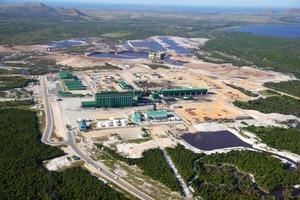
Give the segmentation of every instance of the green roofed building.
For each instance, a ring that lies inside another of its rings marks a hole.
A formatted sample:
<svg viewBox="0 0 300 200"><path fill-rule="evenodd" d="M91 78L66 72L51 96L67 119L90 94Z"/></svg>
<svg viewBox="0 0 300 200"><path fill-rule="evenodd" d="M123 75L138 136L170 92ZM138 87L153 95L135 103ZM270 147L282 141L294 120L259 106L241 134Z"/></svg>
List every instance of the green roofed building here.
<svg viewBox="0 0 300 200"><path fill-rule="evenodd" d="M61 72L63 73L59 73L59 76L62 81L62 82L65 86L65 89L70 91L75 90L86 90L87 87L83 85L82 85L81 81L79 81L77 77L74 76L74 75L67 72Z"/></svg>
<svg viewBox="0 0 300 200"><path fill-rule="evenodd" d="M168 117L168 116L167 112L163 111L149 111L145 113L145 117L148 119L159 119L157 120L163 119L167 119Z"/></svg>
<svg viewBox="0 0 300 200"><path fill-rule="evenodd" d="M142 122L141 121L141 114L137 112L135 112L132 116L132 118L133 122L138 123Z"/></svg>
<svg viewBox="0 0 300 200"><path fill-rule="evenodd" d="M94 104L93 104L90 102L82 102L82 107L92 107L91 104L94 107L107 107L111 108L118 107L127 107L134 106L134 104L138 101L139 97L140 94L141 96L141 92L136 90L131 90L133 91L124 91L120 92L116 91L104 91L95 94L95 100Z"/></svg>
<svg viewBox="0 0 300 200"><path fill-rule="evenodd" d="M121 81L119 84L119 87L120 85L121 89L126 90L131 89L131 86L126 83L127 82Z"/></svg>
<svg viewBox="0 0 300 200"><path fill-rule="evenodd" d="M60 80L61 79L74 79L74 76L71 74L67 72L61 72L63 73L59 73Z"/></svg>
<svg viewBox="0 0 300 200"><path fill-rule="evenodd" d="M151 92L150 96L153 101L158 101L159 99L159 92L157 91L151 91Z"/></svg>
<svg viewBox="0 0 300 200"><path fill-rule="evenodd" d="M203 88L185 88L181 89L165 89L160 91L160 95L161 94L164 96L187 96L202 95L207 94L208 90L209 89Z"/></svg>

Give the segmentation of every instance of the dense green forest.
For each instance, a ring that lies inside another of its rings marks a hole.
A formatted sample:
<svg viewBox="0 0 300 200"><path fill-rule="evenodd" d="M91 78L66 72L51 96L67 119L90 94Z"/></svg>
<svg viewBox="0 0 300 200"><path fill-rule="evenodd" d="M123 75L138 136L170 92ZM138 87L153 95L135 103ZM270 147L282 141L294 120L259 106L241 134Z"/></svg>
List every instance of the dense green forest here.
<svg viewBox="0 0 300 200"><path fill-rule="evenodd" d="M296 96L300 97L300 81L298 80L291 80L293 81L289 81L277 83L269 82L264 84L264 86L269 88L283 92ZM300 72L300 67L299 70Z"/></svg>
<svg viewBox="0 0 300 200"><path fill-rule="evenodd" d="M92 199L96 200L103 199L111 200L120 199L126 199L124 196L98 180L97 178L92 176L85 170L80 167L76 167L59 172L50 172L43 167L43 161L49 159L62 155L63 153L59 148L48 146L40 142L40 134L38 128L38 121L35 113L29 110L9 109L0 109L0 122L1 126L0 133L0 149L0 195L1 199L11 200L20 199Z"/></svg>
<svg viewBox="0 0 300 200"><path fill-rule="evenodd" d="M269 96L271 97L257 99L248 101L248 102L237 101L233 102L234 105L240 108L250 110L257 110L263 113L278 113L288 115L294 115L299 117L300 115L300 100L298 100L288 96Z"/></svg>
<svg viewBox="0 0 300 200"><path fill-rule="evenodd" d="M260 138L262 142L267 144L269 146L277 149L286 150L300 155L300 130L295 129L291 128L286 129L278 127L262 127L248 126L243 129L253 133L254 133Z"/></svg>
<svg viewBox="0 0 300 200"><path fill-rule="evenodd" d="M218 154L212 154L201 159L201 162L212 165L217 166L221 164L228 164L236 166L241 171L253 174L258 185L265 190L269 191L283 187L291 187L295 185L300 183L300 179L299 172L287 171L288 165L287 163L283 163L278 159L273 157L266 153L261 153L253 151L243 150L245 151L232 151L228 153Z"/></svg>
<svg viewBox="0 0 300 200"><path fill-rule="evenodd" d="M228 86L240 91L241 92L247 95L247 96L254 97L258 97L258 95L252 92L241 87L230 84L225 84Z"/></svg>
<svg viewBox="0 0 300 200"><path fill-rule="evenodd" d="M166 150L168 154L171 158L173 162L183 178L187 183L190 182L195 174L194 169L194 165L195 161L204 156L204 154L196 154L189 150L185 149L185 147L181 145L178 145L174 148L166 148Z"/></svg>
<svg viewBox="0 0 300 200"><path fill-rule="evenodd" d="M237 170L234 166L223 165L219 165L215 166L205 165L199 162L196 166L197 174L197 178L190 184L194 189L196 194L200 196L206 200L216 200L223 199L221 200L244 199L250 200L263 199L272 199L271 196L262 193L252 182L250 177L246 174Z"/></svg>
<svg viewBox="0 0 300 200"><path fill-rule="evenodd" d="M28 83L32 82L32 80L31 79L27 79L19 76L0 76L0 91L4 91L9 90L15 88L17 88L26 87Z"/></svg>
<svg viewBox="0 0 300 200"><path fill-rule="evenodd" d="M122 156L113 150L100 144L95 144L100 148L101 148L106 151L114 158L124 162L130 165L136 165L141 169L143 170L144 175L146 175L150 177L155 180L159 181L168 187L173 191L176 191L181 192L181 188L180 185L173 172L166 162L164 158L162 150L158 149L151 149L146 151L142 153L142 158L129 158Z"/></svg>
<svg viewBox="0 0 300 200"><path fill-rule="evenodd" d="M182 145L178 145L174 148L168 148L166 149L178 171L184 179L188 185L192 186L195 191L195 195L200 195L204 199L260 199L262 196L267 199L268 195L264 195L260 193L259 189L253 184L250 178L247 174L238 171L235 167L231 166L224 165L213 166L202 161L202 158L206 158L205 154L198 154L191 151L187 149Z"/></svg>
<svg viewBox="0 0 300 200"><path fill-rule="evenodd" d="M241 33L227 32L222 31L215 34L215 39L211 40L207 42L203 49L211 54L213 52L221 52L210 55L211 57L216 59L218 64L222 59L222 63L232 62L238 66L249 65L251 63L256 66L261 68L270 69L281 72L286 73L291 73L300 79L300 65L299 61L300 43L300 39L293 39L275 38L263 36L259 36L245 33ZM220 53L228 55L223 57ZM212 58L210 61L214 62ZM248 64L244 61L250 62ZM234 60L235 62L231 61Z"/></svg>

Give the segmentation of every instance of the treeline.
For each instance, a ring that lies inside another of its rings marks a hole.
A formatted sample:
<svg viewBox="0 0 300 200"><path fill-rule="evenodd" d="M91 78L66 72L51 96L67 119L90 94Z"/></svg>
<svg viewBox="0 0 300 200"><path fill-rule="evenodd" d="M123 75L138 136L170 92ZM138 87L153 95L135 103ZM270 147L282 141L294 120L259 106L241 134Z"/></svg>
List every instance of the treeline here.
<svg viewBox="0 0 300 200"><path fill-rule="evenodd" d="M266 153L255 152L253 151L243 150L245 151L232 151L228 153L216 154L209 155L204 157L201 161L206 164L210 164L216 166L222 164L228 164L236 166L240 170L244 172L250 173L254 175L256 181L260 187L267 191L271 191L283 187L291 187L295 185L300 183L300 178L299 174L293 171L287 171L288 165L287 163L283 163L278 159L273 157Z"/></svg>
<svg viewBox="0 0 300 200"><path fill-rule="evenodd" d="M118 66L112 65L108 63L105 63L105 65L99 66L88 67L80 68L71 68L71 70L81 71L94 70L107 70L109 69L112 70L110 69L115 70L121 70Z"/></svg>
<svg viewBox="0 0 300 200"><path fill-rule="evenodd" d="M230 56L239 58L248 62L250 62L261 68L270 69L281 72L286 73L291 73L300 78L300 73L299 69L300 65L299 61L300 43L300 39L293 39L275 38L244 33L224 32L220 32L215 35L216 38L207 42L203 49L211 53L216 51L224 53ZM235 64L238 66L243 66L244 63L241 64L232 62ZM226 57L223 56L222 59L227 61ZM233 61L229 58L228 63Z"/></svg>
<svg viewBox="0 0 300 200"><path fill-rule="evenodd" d="M17 70L13 69L9 70L5 69L0 69L0 75L8 75L15 74L19 74L21 73Z"/></svg>
<svg viewBox="0 0 300 200"><path fill-rule="evenodd" d="M9 90L15 88L17 88L26 87L28 83L32 82L34 80L28 79L26 79L22 77L18 76L0 76L0 91L4 91Z"/></svg>
<svg viewBox="0 0 300 200"><path fill-rule="evenodd" d="M253 133L255 133L261 140L261 141L271 147L282 150L287 150L289 151L300 155L300 147L299 143L300 139L300 130L294 129L295 128L290 128L286 129L278 127L262 127L248 126L243 129Z"/></svg>
<svg viewBox="0 0 300 200"><path fill-rule="evenodd" d="M0 195L1 199L11 200L20 199L92 199L96 200L101 199L111 200L120 199L126 199L123 195L117 192L108 186L100 182L97 178L92 176L85 170L80 167L76 167L60 172L50 172L43 167L43 161L62 155L64 153L58 148L48 146L40 142L40 134L38 128L38 121L35 113L29 110L7 109L0 109L0 122L1 126L0 133L0 145L1 149L0 154Z"/></svg>
<svg viewBox="0 0 300 200"><path fill-rule="evenodd" d="M25 106L29 106L34 105L34 101L30 100L18 100L14 101L8 101L0 102L0 108L9 107Z"/></svg>
<svg viewBox="0 0 300 200"><path fill-rule="evenodd" d="M278 113L288 115L294 115L299 117L300 115L300 100L298 100L288 96L269 96L271 97L257 99L248 101L247 102L237 101L233 102L234 105L240 108L250 110L257 110L263 113Z"/></svg>
<svg viewBox="0 0 300 200"><path fill-rule="evenodd" d="M300 81L298 80L294 80L290 81L282 82L277 83L271 82L264 83L264 86L269 88L283 92L296 96L300 97Z"/></svg>
<svg viewBox="0 0 300 200"><path fill-rule="evenodd" d="M177 145L175 148L171 148L167 147L166 150L178 170L183 178L187 183L191 181L192 179L196 174L194 170L194 167L195 161L204 156L204 154L196 154L189 150L185 149L185 147L181 145Z"/></svg>
<svg viewBox="0 0 300 200"><path fill-rule="evenodd" d="M260 96L254 93L249 90L245 89L241 87L236 86L231 84L225 84L228 86L240 91L241 92L248 96L253 97L257 97Z"/></svg>
<svg viewBox="0 0 300 200"><path fill-rule="evenodd" d="M173 191L183 192L182 191L180 185L180 184L176 178L174 173L168 165L163 155L163 154L162 150L158 149L151 149L146 151L142 153L142 158L129 158L122 156L113 150L100 144L96 144L99 148L103 149L107 152L114 158L130 165L136 165L141 169L143 170L143 174L150 177L154 180L156 180L162 183L168 187Z"/></svg>

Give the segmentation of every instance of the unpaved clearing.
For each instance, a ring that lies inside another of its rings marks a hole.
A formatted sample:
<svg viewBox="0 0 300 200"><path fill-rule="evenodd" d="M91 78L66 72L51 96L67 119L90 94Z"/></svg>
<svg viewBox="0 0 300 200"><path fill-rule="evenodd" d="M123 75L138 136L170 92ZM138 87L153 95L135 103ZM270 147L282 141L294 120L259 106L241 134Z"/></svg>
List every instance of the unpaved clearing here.
<svg viewBox="0 0 300 200"><path fill-rule="evenodd" d="M59 103L57 102L53 102L53 100L50 104L52 109L54 122L54 131L57 137L60 137L64 139L65 140L67 139L66 134L65 135L66 130L63 123L59 106Z"/></svg>
<svg viewBox="0 0 300 200"><path fill-rule="evenodd" d="M207 121L207 119L223 119L225 118L230 119L234 119L242 114L240 111L231 106L227 105L221 101L216 101L212 102L203 102L200 104L195 104L197 103L191 104L182 104L183 108L177 109L176 112L177 112L186 119L191 122L197 121L202 122ZM193 109L191 110L188 109Z"/></svg>
<svg viewBox="0 0 300 200"><path fill-rule="evenodd" d="M69 156L60 156L62 157L58 157L53 159L49 161L46 161L47 164L45 165L48 170L53 171L58 171L71 166L72 165L72 161L67 158Z"/></svg>
<svg viewBox="0 0 300 200"><path fill-rule="evenodd" d="M291 76L271 71L267 71L251 67L239 67L222 64L215 64L204 62L198 62L196 63L191 63L185 64L185 68L186 67L199 70L204 71L207 73L220 79L228 80L233 79L242 79L246 81L253 82L260 84L271 81L276 82L282 81L291 80Z"/></svg>

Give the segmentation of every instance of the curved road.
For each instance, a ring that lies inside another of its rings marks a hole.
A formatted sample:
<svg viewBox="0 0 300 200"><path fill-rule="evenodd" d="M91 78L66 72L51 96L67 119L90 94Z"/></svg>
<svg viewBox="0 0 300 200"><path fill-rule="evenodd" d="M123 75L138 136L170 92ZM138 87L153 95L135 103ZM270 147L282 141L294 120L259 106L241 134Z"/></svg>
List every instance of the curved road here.
<svg viewBox="0 0 300 200"><path fill-rule="evenodd" d="M74 135L72 132L68 132L68 140L63 142L54 142L50 140L50 138L53 132L53 115L50 104L49 99L49 95L47 91L45 78L43 75L42 80L43 78L44 98L45 96L44 103L46 119L46 125L42 137L41 141L46 144L53 146L56 146L66 144L70 146L73 150L81 159L85 161L91 166L98 170L99 174L104 178L112 182L118 186L136 197L140 199L147 200L153 200L153 198L142 192L124 180L119 178L119 177L105 167L104 165L94 161L79 148L76 144L74 140Z"/></svg>

